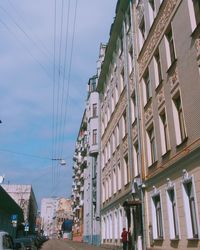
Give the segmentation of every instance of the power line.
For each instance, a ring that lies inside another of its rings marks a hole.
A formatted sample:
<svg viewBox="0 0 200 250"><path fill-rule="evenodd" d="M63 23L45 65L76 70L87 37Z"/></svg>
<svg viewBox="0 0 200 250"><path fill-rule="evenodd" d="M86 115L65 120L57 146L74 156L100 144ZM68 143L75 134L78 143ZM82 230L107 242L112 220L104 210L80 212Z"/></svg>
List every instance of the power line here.
<svg viewBox="0 0 200 250"><path fill-rule="evenodd" d="M51 158L37 155L30 154L21 152L14 151L6 149L0 149L0 152L4 152L18 155L22 155L26 157L37 158L37 159L46 160L53 160Z"/></svg>

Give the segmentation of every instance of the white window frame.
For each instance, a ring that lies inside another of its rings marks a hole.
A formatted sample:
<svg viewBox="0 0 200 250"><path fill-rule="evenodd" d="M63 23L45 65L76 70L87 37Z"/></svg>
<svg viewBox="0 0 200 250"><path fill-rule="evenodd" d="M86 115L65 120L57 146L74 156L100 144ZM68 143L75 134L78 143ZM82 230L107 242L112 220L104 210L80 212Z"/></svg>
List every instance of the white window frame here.
<svg viewBox="0 0 200 250"><path fill-rule="evenodd" d="M175 186L174 184L170 184L171 186L166 189L167 206L168 214L169 225L170 239L172 240L179 239L180 237L180 232L178 210L177 206L176 191ZM174 199L176 206L175 204L175 209L173 209L174 204L173 203L170 196L170 192L174 192ZM177 230L177 234L176 235L175 230Z"/></svg>
<svg viewBox="0 0 200 250"><path fill-rule="evenodd" d="M184 207L185 215L185 220L186 224L187 232L188 239L199 239L200 235L199 221L198 212L197 200L195 187L194 183L194 176L189 176L187 172L184 175L182 182L182 190ZM197 236L194 236L193 232L192 219L190 204L188 195L186 189L186 185L189 183L193 184L192 185L194 195L193 200L194 198L195 210L195 214L196 220L197 226L196 224L197 230Z"/></svg>
<svg viewBox="0 0 200 250"><path fill-rule="evenodd" d="M164 155L170 148L169 136L168 123L167 119L166 110L164 109L161 113L160 111L159 118L159 123L160 131L161 145L162 155ZM165 121L166 119L165 124L162 118L163 114L165 115Z"/></svg>
<svg viewBox="0 0 200 250"><path fill-rule="evenodd" d="M153 235L153 239L164 239L164 226L163 213L162 204L161 193L156 191L156 193L151 196L151 200L152 214L152 221ZM162 237L159 237L158 233L157 218L155 203L155 198L159 196L160 198L161 214L162 226L161 224L162 228L162 233L163 233Z"/></svg>
<svg viewBox="0 0 200 250"><path fill-rule="evenodd" d="M182 102L183 104L181 96L180 91L176 91L178 92L172 97L172 106L174 122L175 134L176 140L176 144L178 145L182 143L187 137L186 127L185 123L184 112ZM179 98L180 98L182 112L182 116L183 120L182 123L181 123L179 115L179 112L176 106L176 105L175 101ZM181 124L183 127L183 132L181 126ZM182 134L182 133L184 133L184 138Z"/></svg>

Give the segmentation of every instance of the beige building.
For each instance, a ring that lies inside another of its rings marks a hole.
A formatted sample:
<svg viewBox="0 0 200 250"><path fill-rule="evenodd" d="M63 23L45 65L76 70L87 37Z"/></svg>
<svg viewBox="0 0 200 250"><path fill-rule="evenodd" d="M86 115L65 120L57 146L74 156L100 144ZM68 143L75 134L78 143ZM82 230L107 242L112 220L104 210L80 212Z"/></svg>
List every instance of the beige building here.
<svg viewBox="0 0 200 250"><path fill-rule="evenodd" d="M67 219L72 219L73 215L72 214L72 210L71 203L72 203L71 199L61 198L58 200L58 204L56 212L56 223L57 231L58 233L61 229L62 231L62 226L63 222Z"/></svg>
<svg viewBox="0 0 200 250"><path fill-rule="evenodd" d="M124 206L128 200L132 199L133 169L128 167L132 165L133 158L130 145L131 144L131 124L134 118L130 108L134 104L131 98L133 91L133 73L132 69L133 59L133 34L131 25L132 5L131 1L118 1L116 9L116 15L115 20L111 27L110 34L110 38L107 46L104 60L98 82L98 87L101 98L101 183L102 187L101 204L101 210L102 244L113 246L122 244L120 242L123 227L130 228L132 238L133 234L133 228L131 225L131 218L128 218Z"/></svg>
<svg viewBox="0 0 200 250"><path fill-rule="evenodd" d="M196 0L154 0L126 1L118 0L115 20L111 27L110 36L98 82L98 88L101 98L101 184L102 188L101 205L101 212L102 244L119 245L123 226L130 229L130 240L136 249L190 249L199 248L200 226L200 202L199 198L200 186L200 100L200 2Z"/></svg>
<svg viewBox="0 0 200 250"><path fill-rule="evenodd" d="M136 1L137 14L134 18L137 25L138 43L138 51L137 55L139 84L141 135L142 163L145 188L145 211L146 245L148 249L199 249L200 227L200 115L200 10L200 2L196 0L150 0L148 1Z"/></svg>

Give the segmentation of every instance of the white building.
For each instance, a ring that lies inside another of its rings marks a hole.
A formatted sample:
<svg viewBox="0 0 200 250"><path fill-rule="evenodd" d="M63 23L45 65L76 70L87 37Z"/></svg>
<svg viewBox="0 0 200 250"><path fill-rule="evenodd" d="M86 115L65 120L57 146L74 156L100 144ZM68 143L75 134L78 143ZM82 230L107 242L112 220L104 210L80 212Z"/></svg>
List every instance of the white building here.
<svg viewBox="0 0 200 250"><path fill-rule="evenodd" d="M51 197L53 198L46 198L42 199L41 204L41 214L42 224L43 234L50 237L57 235L56 224L56 212L58 208L59 200L59 198L55 197Z"/></svg>

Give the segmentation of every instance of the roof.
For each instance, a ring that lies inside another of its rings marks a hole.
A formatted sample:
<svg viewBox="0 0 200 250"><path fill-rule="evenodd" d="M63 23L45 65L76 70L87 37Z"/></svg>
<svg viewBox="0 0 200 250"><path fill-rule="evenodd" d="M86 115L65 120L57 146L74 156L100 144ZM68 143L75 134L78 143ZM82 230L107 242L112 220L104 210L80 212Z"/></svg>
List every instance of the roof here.
<svg viewBox="0 0 200 250"><path fill-rule="evenodd" d="M117 40L121 33L122 26L125 12L126 12L129 6L130 0L118 0L116 8L116 16L114 21L112 25L111 25L109 42L108 43L105 54L104 63L103 61L102 67L99 78L97 88L101 93L103 91L104 85L111 61L112 61L113 53L115 51L117 44Z"/></svg>

